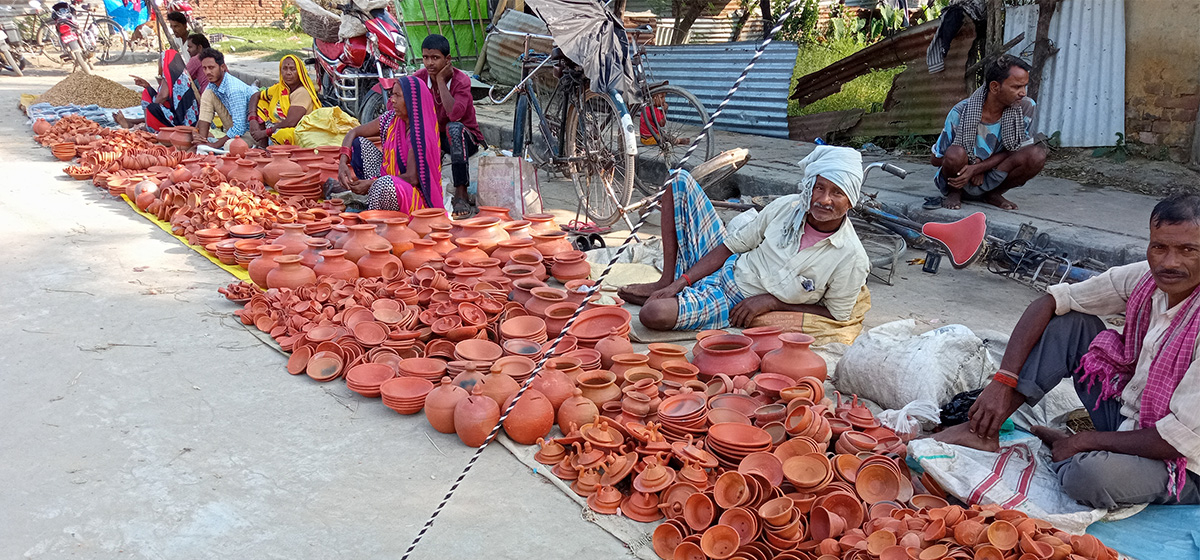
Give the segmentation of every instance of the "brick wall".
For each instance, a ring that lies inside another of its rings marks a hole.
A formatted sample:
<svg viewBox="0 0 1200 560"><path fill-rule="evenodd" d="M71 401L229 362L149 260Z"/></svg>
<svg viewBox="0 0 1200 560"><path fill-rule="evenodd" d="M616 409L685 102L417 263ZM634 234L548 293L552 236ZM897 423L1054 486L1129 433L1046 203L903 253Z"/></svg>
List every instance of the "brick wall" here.
<svg viewBox="0 0 1200 560"><path fill-rule="evenodd" d="M1193 24L1200 19L1200 5L1192 0L1161 0L1153 3L1126 2L1126 133L1129 140L1144 143L1154 149L1161 146L1174 161L1187 161L1195 132L1200 99L1200 38Z"/></svg>
<svg viewBox="0 0 1200 560"><path fill-rule="evenodd" d="M208 27L257 27L270 26L282 19L282 7L285 0L192 0L191 4L200 17L204 18L204 24Z"/></svg>

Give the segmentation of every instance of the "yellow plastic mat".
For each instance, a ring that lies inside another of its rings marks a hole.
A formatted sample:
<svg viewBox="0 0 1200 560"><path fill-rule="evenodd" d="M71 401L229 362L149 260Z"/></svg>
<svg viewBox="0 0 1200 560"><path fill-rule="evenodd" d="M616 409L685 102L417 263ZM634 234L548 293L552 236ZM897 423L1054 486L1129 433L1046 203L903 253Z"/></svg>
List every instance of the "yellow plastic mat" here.
<svg viewBox="0 0 1200 560"><path fill-rule="evenodd" d="M151 214L141 211L134 202L129 200L125 195L121 195L121 199L127 203L135 212L156 225L169 234L177 239L183 244L193 250L219 267L242 281L251 282L248 271L238 266L232 266L224 264L220 260L206 252L203 247L189 244L185 238L173 234L171 224L160 220Z"/></svg>

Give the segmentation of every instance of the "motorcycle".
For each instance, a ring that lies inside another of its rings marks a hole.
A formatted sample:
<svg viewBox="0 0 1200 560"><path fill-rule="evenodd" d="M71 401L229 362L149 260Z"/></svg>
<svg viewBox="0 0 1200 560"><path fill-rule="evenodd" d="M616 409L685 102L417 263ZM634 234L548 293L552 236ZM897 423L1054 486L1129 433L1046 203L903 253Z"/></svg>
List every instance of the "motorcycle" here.
<svg viewBox="0 0 1200 560"><path fill-rule="evenodd" d="M0 14L0 28L5 36L0 42L0 69L11 71L19 76L23 76L23 70L27 63L20 51L23 40L18 25L15 20L15 15L11 14L12 6L4 6Z"/></svg>
<svg viewBox="0 0 1200 560"><path fill-rule="evenodd" d="M81 31L74 20L75 9L67 2L58 2L51 7L51 23L57 32L63 49L68 54L64 54L64 59L69 59L86 74L92 74L93 70L89 60L90 54L85 52L80 36Z"/></svg>
<svg viewBox="0 0 1200 560"><path fill-rule="evenodd" d="M381 84L381 80L391 79L404 71L407 47L405 37L397 20L383 8L362 9L352 1L339 7L343 13L359 21L367 33L341 42L327 42L314 37L313 44L314 57L307 62L314 65L322 104L329 106L338 106L364 123L376 119L385 109L388 95Z"/></svg>

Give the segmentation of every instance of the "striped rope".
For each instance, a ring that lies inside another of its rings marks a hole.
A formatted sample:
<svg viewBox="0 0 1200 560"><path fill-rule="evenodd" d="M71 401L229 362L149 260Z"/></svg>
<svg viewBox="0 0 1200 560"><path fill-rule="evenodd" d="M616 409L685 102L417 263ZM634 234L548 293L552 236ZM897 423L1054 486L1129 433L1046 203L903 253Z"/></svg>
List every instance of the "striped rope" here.
<svg viewBox="0 0 1200 560"><path fill-rule="evenodd" d="M804 0L792 0L770 32L757 47L754 54L701 131L691 144L672 175L668 177L662 188L654 195L652 201L644 207L637 223L615 253L593 286L588 287L586 296L565 324L562 330L535 366L533 374L525 380L484 441L476 450L462 471L416 536L400 560L408 560L411 555L459 487L482 454L483 450L496 438L504 422L536 378L584 309L587 303L598 290L627 247L634 243L637 233L646 222L648 215L658 207L664 193L678 177L684 166L713 126L775 36Z"/></svg>

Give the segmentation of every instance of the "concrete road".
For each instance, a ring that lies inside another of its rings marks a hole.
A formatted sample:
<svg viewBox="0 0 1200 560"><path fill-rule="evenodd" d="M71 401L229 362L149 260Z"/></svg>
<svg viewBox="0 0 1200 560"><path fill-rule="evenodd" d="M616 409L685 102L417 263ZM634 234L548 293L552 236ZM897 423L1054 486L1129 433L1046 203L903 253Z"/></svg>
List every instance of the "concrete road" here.
<svg viewBox="0 0 1200 560"><path fill-rule="evenodd" d="M472 454L455 437L434 433L420 417L403 418L335 383L323 385L284 373L285 356L259 341L230 314L235 308L214 291L232 278L102 191L61 174L62 164L31 141L28 124L15 108L19 93L44 91L63 76L34 70L26 78L0 76L0 229L5 266L0 271L0 367L7 390L0 394L0 408L9 420L0 435L0 477L10 482L0 497L0 558L398 558ZM498 446L490 446L413 558L628 558L625 544L582 518L580 508ZM875 306L868 318L870 325L910 316L932 327L957 322L976 328L1007 331L1036 292L977 268L926 275L916 266L898 273L895 287L872 283ZM549 181L544 192L565 219L574 213L574 196L568 183ZM102 72L115 80L134 72L133 68L107 67Z"/></svg>

